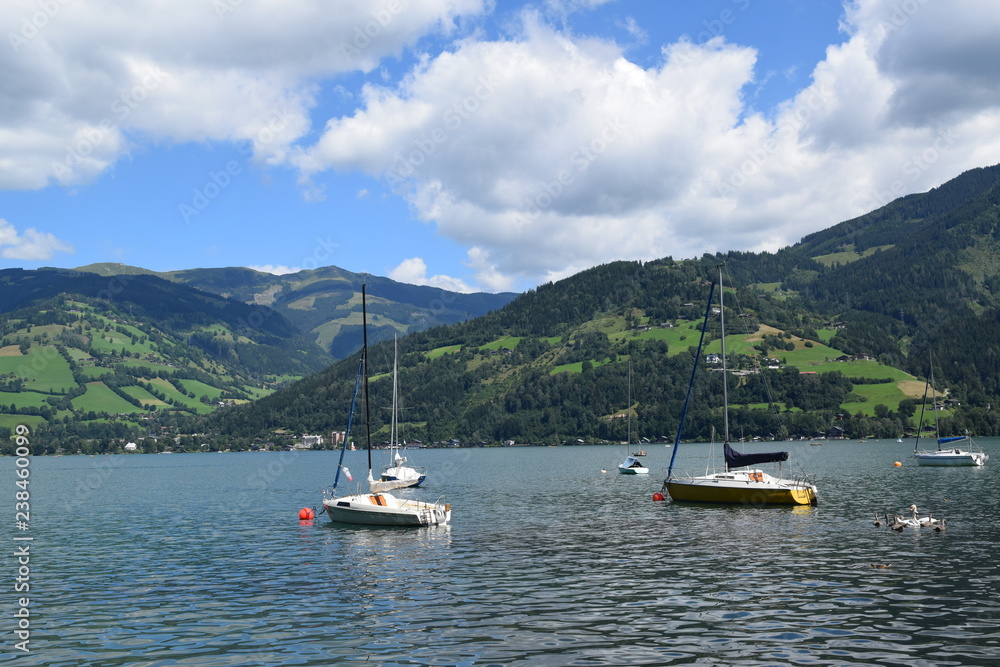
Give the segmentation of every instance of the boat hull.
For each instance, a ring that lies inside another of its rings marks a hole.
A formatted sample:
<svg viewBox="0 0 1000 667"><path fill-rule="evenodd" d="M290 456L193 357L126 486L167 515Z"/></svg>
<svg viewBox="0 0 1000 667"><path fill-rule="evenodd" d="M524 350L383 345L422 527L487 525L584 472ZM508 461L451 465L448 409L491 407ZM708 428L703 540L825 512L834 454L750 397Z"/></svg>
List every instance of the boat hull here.
<svg viewBox="0 0 1000 667"><path fill-rule="evenodd" d="M643 465L639 458L640 454L633 454L628 456L627 456L623 463L618 466L619 472L622 474L649 474L649 469Z"/></svg>
<svg viewBox="0 0 1000 667"><path fill-rule="evenodd" d="M963 450L952 450L919 452L914 455L919 466L982 466L989 458L987 454L980 452L970 452Z"/></svg>
<svg viewBox="0 0 1000 667"><path fill-rule="evenodd" d="M324 508L332 523L378 526L406 526L415 527L450 523L451 509L449 504L399 499L387 493L369 493L323 500Z"/></svg>
<svg viewBox="0 0 1000 667"><path fill-rule="evenodd" d="M759 471L708 475L701 477L673 478L666 481L665 486L672 500L686 502L760 506L781 505L817 505L816 488L811 484L775 478Z"/></svg>
<svg viewBox="0 0 1000 667"><path fill-rule="evenodd" d="M424 482L427 475L410 467L403 467L399 466L384 469L381 473L380 478L383 481L397 481L405 484L405 487L417 487ZM404 488L404 486L400 486L396 488Z"/></svg>

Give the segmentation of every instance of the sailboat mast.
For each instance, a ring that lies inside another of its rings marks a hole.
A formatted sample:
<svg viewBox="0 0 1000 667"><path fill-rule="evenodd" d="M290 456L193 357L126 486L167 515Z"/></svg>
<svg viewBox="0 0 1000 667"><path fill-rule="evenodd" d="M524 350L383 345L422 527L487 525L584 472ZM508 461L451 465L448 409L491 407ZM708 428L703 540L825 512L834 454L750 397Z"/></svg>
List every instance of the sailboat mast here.
<svg viewBox="0 0 1000 667"><path fill-rule="evenodd" d="M369 393L369 368L367 326L366 301L366 285L362 283L363 330L363 342L364 378L364 394L366 425L366 445L368 460L369 473L371 473L372 467L371 444L371 432Z"/></svg>
<svg viewBox="0 0 1000 667"><path fill-rule="evenodd" d="M398 443L397 393L398 391L398 344L396 336L394 334L394 354L393 375L391 428L390 439L390 448L394 448Z"/></svg>
<svg viewBox="0 0 1000 667"><path fill-rule="evenodd" d="M724 407L724 443L728 444L730 441L729 418L728 413L728 390L726 357L725 338L724 305L724 289L722 281L722 263L718 267L719 274L720 312L721 342L722 362L722 372Z"/></svg>
<svg viewBox="0 0 1000 667"><path fill-rule="evenodd" d="M711 305L715 287L714 281L711 285L706 306L701 333L699 339L685 400L677 430L675 441L668 468L667 477L669 480L672 475L672 471L682 437L682 433L691 399L694 382L698 365L702 350L709 319L711 312Z"/></svg>
<svg viewBox="0 0 1000 667"><path fill-rule="evenodd" d="M927 393L930 386L929 380L925 385L925 391L922 399L920 416L918 422L918 426L914 446L914 454L917 453L923 421L926 404Z"/></svg>
<svg viewBox="0 0 1000 667"><path fill-rule="evenodd" d="M936 391L934 387L933 364L933 357L931 354L930 361L930 378L932 405L932 411L934 418L935 435L937 450L941 451L941 442L936 405Z"/></svg>
<svg viewBox="0 0 1000 667"><path fill-rule="evenodd" d="M630 447L631 445L631 421L632 389L632 375L631 356L629 356L628 377L628 392L627 423L628 427L627 434L627 440Z"/></svg>

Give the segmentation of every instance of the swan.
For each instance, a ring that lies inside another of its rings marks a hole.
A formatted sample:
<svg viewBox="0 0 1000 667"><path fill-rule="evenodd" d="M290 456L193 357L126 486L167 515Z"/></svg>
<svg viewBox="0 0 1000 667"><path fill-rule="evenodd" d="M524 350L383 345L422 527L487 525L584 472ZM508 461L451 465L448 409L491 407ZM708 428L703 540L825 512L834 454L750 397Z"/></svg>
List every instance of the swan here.
<svg viewBox="0 0 1000 667"><path fill-rule="evenodd" d="M939 522L934 519L930 513L927 517L920 518L917 508L915 504L911 504L909 508L912 513L912 517L909 521L911 525L922 526L931 526L935 525Z"/></svg>
<svg viewBox="0 0 1000 667"><path fill-rule="evenodd" d="M873 521L873 525L877 526L881 526L882 524L881 520L880 520L878 512L875 512L875 520Z"/></svg>
<svg viewBox="0 0 1000 667"><path fill-rule="evenodd" d="M934 531L943 532L946 528L946 519L942 518L934 527Z"/></svg>
<svg viewBox="0 0 1000 667"><path fill-rule="evenodd" d="M895 515L893 522L888 526L894 530L899 531L903 530L907 524L903 522L902 516Z"/></svg>

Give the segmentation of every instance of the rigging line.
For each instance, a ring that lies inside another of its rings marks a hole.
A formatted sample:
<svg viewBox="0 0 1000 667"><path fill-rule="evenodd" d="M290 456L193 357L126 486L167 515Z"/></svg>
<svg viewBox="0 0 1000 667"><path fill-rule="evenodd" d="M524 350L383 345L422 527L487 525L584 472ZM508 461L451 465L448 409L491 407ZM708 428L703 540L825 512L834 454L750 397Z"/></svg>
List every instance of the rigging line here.
<svg viewBox="0 0 1000 667"><path fill-rule="evenodd" d="M921 409L914 446L914 454L916 454L918 449L918 445L922 428L928 388L931 383L928 381L925 385L925 389L921 404Z"/></svg>
<svg viewBox="0 0 1000 667"><path fill-rule="evenodd" d="M371 475L372 468L371 445L371 426L369 400L369 377L370 371L368 355L367 319L366 300L366 285L362 284L363 331L363 345L364 351L363 355L365 372L364 373L364 397L366 421L366 446L368 462L369 478Z"/></svg>
<svg viewBox="0 0 1000 667"><path fill-rule="evenodd" d="M727 446L730 442L728 398L728 377L726 350L725 343L725 331L724 302L723 298L724 290L722 270L725 264L720 264L718 268L719 273L720 297L720 334L722 357L723 402L724 408L723 412L724 420L724 442ZM729 467L727 462L727 472Z"/></svg>
<svg viewBox="0 0 1000 667"><path fill-rule="evenodd" d="M364 362L363 355L359 362L355 386L350 409L348 421L344 437L344 441L342 444L340 456L333 486L334 491L337 489L341 472L343 465L344 453L350 437L354 414L363 367Z"/></svg>
<svg viewBox="0 0 1000 667"><path fill-rule="evenodd" d="M667 473L667 480L671 478L673 468L677 452L681 440L683 427L691 398L695 376L697 369L707 328L709 318L711 311L712 300L716 283L713 279L711 285L706 307L702 330L695 356L691 375L681 417L677 428L677 432L674 444Z"/></svg>

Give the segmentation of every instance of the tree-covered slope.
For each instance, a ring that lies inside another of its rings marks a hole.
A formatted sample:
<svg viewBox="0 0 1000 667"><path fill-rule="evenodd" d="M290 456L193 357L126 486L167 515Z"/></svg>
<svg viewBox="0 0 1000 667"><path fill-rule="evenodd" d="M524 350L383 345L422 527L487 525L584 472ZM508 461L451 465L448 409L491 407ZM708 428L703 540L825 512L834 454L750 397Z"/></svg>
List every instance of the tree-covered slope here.
<svg viewBox="0 0 1000 667"><path fill-rule="evenodd" d="M728 336L740 374L735 387L734 433L763 437L784 433L804 437L841 428L848 434L894 437L914 428L913 417L933 351L938 388L953 401L943 423L946 430L1000 433L995 406L1000 400L1000 341L995 334L998 320L1000 167L972 170L932 191L903 198L869 214L818 233L776 253L733 252L696 261L614 262L522 294L502 309L453 326L433 328L404 338L403 392L411 425L422 439L562 441L568 438L613 439L622 437L627 357L636 369L635 409L640 432L663 437L675 433L707 287L715 263L725 261L733 309L731 322L748 325L745 334ZM250 406L217 414L212 428L258 436L273 429L333 430L345 423L353 363L349 361ZM720 429L718 374L705 373L695 390L702 399L691 415L690 437L708 437L713 426ZM850 260L819 261L844 248L851 248ZM753 373L753 357L759 366L776 368ZM709 322L709 334L718 336L717 323Z"/></svg>

